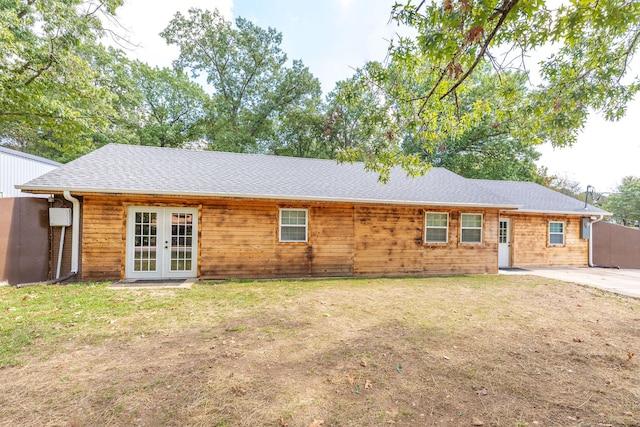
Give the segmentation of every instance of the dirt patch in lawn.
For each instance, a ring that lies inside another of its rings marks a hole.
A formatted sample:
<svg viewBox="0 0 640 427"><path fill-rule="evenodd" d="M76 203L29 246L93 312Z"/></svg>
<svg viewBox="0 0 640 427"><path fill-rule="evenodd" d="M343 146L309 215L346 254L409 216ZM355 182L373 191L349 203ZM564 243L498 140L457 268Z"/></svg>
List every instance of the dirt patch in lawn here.
<svg viewBox="0 0 640 427"><path fill-rule="evenodd" d="M436 426L640 426L640 301L589 288L528 276L484 276L447 278L197 284L190 290L99 290L95 297L135 306L133 311L111 311L59 326L64 333L34 339L18 356L19 362L0 369L0 426L162 425L177 426ZM29 291L11 289L2 293L2 319L12 321L12 305L30 301Z"/></svg>

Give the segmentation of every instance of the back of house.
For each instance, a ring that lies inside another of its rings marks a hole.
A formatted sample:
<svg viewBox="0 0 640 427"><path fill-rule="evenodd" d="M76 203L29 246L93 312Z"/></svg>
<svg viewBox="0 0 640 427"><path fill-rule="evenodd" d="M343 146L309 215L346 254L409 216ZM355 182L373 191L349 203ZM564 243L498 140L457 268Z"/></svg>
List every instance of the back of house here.
<svg viewBox="0 0 640 427"><path fill-rule="evenodd" d="M75 273L76 280L160 279L197 277L203 279L300 277L320 277L497 273L499 266L588 265L589 240L582 227L608 213L536 184L465 179L443 168L433 168L422 177L410 178L400 168L392 169L389 182L384 185L360 163L342 164L325 160L110 144L19 187L26 192L52 194L73 208L72 241L65 250L72 254L66 270Z"/></svg>

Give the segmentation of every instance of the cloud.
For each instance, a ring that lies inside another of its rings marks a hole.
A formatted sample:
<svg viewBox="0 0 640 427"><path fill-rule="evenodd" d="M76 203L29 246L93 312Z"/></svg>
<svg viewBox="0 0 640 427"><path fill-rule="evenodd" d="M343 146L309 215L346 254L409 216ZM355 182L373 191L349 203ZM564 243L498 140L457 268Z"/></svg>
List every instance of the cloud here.
<svg viewBox="0 0 640 427"><path fill-rule="evenodd" d="M130 58L138 59L153 66L168 67L174 59L178 57L178 48L174 46L168 46L159 33L166 28L176 12L187 13L190 8L212 9L217 8L228 20L233 17L232 12L233 0L182 0L177 2L170 0L127 0L124 5L117 10L117 18L122 28L111 28L119 34L124 34L125 38L131 42L132 46L123 46ZM115 43L106 41L112 45Z"/></svg>

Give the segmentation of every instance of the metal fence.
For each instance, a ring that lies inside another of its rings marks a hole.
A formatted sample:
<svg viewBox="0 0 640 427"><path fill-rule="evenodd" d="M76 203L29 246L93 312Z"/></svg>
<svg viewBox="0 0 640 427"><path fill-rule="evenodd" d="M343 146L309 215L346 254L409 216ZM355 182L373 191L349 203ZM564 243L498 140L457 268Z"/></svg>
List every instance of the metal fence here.
<svg viewBox="0 0 640 427"><path fill-rule="evenodd" d="M593 224L592 246L593 250L593 263L598 266L640 269L640 229L602 222Z"/></svg>
<svg viewBox="0 0 640 427"><path fill-rule="evenodd" d="M49 244L48 205L46 199L23 197L17 198L0 198L0 282L7 282L13 284L42 281L47 279L49 267Z"/></svg>

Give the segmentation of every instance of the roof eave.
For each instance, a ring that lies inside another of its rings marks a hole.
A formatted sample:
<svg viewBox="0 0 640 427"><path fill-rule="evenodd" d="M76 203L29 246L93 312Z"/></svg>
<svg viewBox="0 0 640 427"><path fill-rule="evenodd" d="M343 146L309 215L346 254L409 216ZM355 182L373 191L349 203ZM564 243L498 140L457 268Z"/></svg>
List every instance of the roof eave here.
<svg viewBox="0 0 640 427"><path fill-rule="evenodd" d="M518 210L522 205L477 203L460 203L429 201L423 201L351 198L327 197L295 196L287 196L271 194L246 194L224 193L187 192L155 191L152 192L144 190L121 189L79 188L57 188L22 185L16 185L15 187L25 192L45 194L58 193L65 191L78 194L120 194L143 195L176 196L209 197L216 197L250 199L322 202L387 204L398 205L433 206L453 207L486 208L505 210Z"/></svg>
<svg viewBox="0 0 640 427"><path fill-rule="evenodd" d="M33 155L15 150L2 147L0 147L0 152L16 157L33 161L37 162L51 166L60 167L64 164L49 159Z"/></svg>
<svg viewBox="0 0 640 427"><path fill-rule="evenodd" d="M586 210L580 211L572 211L550 210L546 210L524 209L519 209L516 213L530 213L550 215L565 215L578 216L583 217L597 215L610 216L614 215L612 213L605 211L590 211Z"/></svg>

